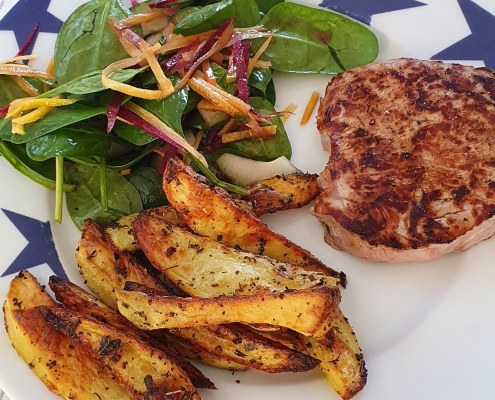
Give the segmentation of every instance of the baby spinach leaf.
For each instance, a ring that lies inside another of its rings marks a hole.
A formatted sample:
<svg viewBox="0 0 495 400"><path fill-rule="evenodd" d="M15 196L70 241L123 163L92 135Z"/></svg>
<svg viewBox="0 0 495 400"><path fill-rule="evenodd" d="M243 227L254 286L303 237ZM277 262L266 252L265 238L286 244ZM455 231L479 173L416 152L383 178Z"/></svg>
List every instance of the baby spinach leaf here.
<svg viewBox="0 0 495 400"><path fill-rule="evenodd" d="M263 97L267 96L266 95L268 84L272 81L272 70L268 68L263 69L255 68L252 72L249 78L248 82L249 86L253 87L257 89L262 93Z"/></svg>
<svg viewBox="0 0 495 400"><path fill-rule="evenodd" d="M26 151L30 158L36 161L44 161L50 158L58 156L71 157L104 157L108 152L110 145L110 140L109 135L103 133L92 126L78 124L76 125L65 127L51 133L29 141L26 145Z"/></svg>
<svg viewBox="0 0 495 400"><path fill-rule="evenodd" d="M292 154L291 146L284 127L279 117L272 117L271 121L277 125L277 132L274 137L265 139L257 138L242 140L231 143L224 148L223 152L231 152L251 159L263 161L270 161L282 156L284 156L290 159ZM255 109L264 114L269 114L275 112L273 107L268 100L259 97L250 98L250 103Z"/></svg>
<svg viewBox="0 0 495 400"><path fill-rule="evenodd" d="M141 100L137 99L135 103L153 114L178 133L182 135L182 116L187 105L188 99L188 92L186 88L174 93L163 100L158 101L154 100ZM147 133L138 127L134 126L118 121L115 126L114 131L118 136L135 145L142 146L155 140L157 138Z"/></svg>
<svg viewBox="0 0 495 400"><path fill-rule="evenodd" d="M265 14L272 8L276 5L284 1L285 0L256 0L256 2L258 6L261 13Z"/></svg>
<svg viewBox="0 0 495 400"><path fill-rule="evenodd" d="M178 34L187 35L195 34L216 28L228 19L233 18L234 14L233 0L225 0L212 4L199 8L195 7L191 10L188 10L187 14L183 15L176 25L174 32Z"/></svg>
<svg viewBox="0 0 495 400"><path fill-rule="evenodd" d="M92 167L81 165L66 165L65 175L67 182L76 185L76 189L66 195L67 207L73 221L80 230L86 218L90 218L102 225L106 225L112 220L122 215L126 215L140 211L143 209L140 195L138 191L125 177L121 176L118 172L106 169L106 178L108 202L108 210L103 210L101 205L99 171L97 167Z"/></svg>
<svg viewBox="0 0 495 400"><path fill-rule="evenodd" d="M10 102L16 99L26 97L26 93L18 86L10 76L0 76L0 108L7 106Z"/></svg>
<svg viewBox="0 0 495 400"><path fill-rule="evenodd" d="M36 162L29 158L26 152L25 145L22 144L18 145L6 142L0 142L0 154L17 170L35 182L53 190L55 189L55 164L52 162Z"/></svg>
<svg viewBox="0 0 495 400"><path fill-rule="evenodd" d="M234 0L233 3L235 10L235 17L234 15L235 22L235 26L241 28L256 26L261 19L260 10L256 1L254 0Z"/></svg>
<svg viewBox="0 0 495 400"><path fill-rule="evenodd" d="M174 32L179 34L188 35L199 33L218 27L228 19L234 19L236 27L248 27L256 25L260 20L260 14L258 6L254 0L224 0L199 8L195 7L185 12L178 21Z"/></svg>
<svg viewBox="0 0 495 400"><path fill-rule="evenodd" d="M273 38L263 58L272 62L272 69L289 72L320 73L337 73L361 65L369 63L375 59L378 53L378 44L376 36L364 26L339 14L294 3L283 2L270 9L260 23L273 33ZM264 40L257 40L258 48Z"/></svg>
<svg viewBox="0 0 495 400"><path fill-rule="evenodd" d="M80 95L100 92L108 89L101 84L101 71L93 71L72 80L38 96L39 98L52 97L64 93L69 94ZM113 73L109 76L114 80L121 82L127 82L147 68L143 67L144 68L134 69L120 70Z"/></svg>
<svg viewBox="0 0 495 400"><path fill-rule="evenodd" d="M144 209L152 208L164 205L167 203L162 187L162 180L155 168L145 167L139 167L133 169L131 173L128 177L129 182L133 184L136 187L140 194Z"/></svg>
<svg viewBox="0 0 495 400"><path fill-rule="evenodd" d="M110 18L121 19L127 17L130 13L120 0L92 0L78 7L69 17L63 25L57 37L55 48L56 77L59 84L63 84L90 72L101 70L113 62L128 56L116 37L108 25Z"/></svg>
<svg viewBox="0 0 495 400"><path fill-rule="evenodd" d="M25 125L25 135L11 134L11 121L3 119L0 123L0 140L4 140L15 143L25 143L35 138L43 136L56 130L88 119L106 112L106 107L91 107L76 103L74 104L57 108L49 113L41 120Z"/></svg>

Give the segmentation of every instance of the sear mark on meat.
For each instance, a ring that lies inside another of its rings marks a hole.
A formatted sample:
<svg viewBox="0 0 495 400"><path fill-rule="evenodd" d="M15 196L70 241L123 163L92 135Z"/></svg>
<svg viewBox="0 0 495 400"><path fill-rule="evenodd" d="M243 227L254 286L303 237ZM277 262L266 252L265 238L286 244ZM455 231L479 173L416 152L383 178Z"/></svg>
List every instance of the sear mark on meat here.
<svg viewBox="0 0 495 400"><path fill-rule="evenodd" d="M328 84L326 93L320 104L317 121L324 149L330 153L329 162L318 180L322 190L312 211L326 227L326 241L336 248L344 250L366 259L395 262L428 260L449 252L464 250L494 234L495 224L495 73L489 69L410 59L399 59L357 68L338 75Z"/></svg>

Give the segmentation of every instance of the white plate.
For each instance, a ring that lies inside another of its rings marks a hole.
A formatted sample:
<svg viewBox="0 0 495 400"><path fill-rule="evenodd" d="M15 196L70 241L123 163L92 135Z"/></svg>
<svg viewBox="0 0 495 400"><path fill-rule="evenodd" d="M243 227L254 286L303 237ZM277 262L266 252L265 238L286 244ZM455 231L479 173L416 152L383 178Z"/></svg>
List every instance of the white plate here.
<svg viewBox="0 0 495 400"><path fill-rule="evenodd" d="M365 354L369 375L367 387L356 398L361 400L392 399L410 400L495 399L493 372L495 368L495 320L491 318L495 304L495 259L493 238L463 253L447 255L435 261L417 264L393 265L365 262L324 245L322 228L306 209L269 216L265 220L275 229L309 250L329 265L345 271L350 282L343 294L343 310L354 327ZM495 3L491 0L389 0L331 0L324 3L340 6L341 11L363 20L368 20L379 37L381 47L380 60L401 56L449 59L474 65L495 67ZM15 172L4 160L0 158L0 210L0 235L1 241L0 276L13 264L27 268L45 284L56 263L45 256L53 246L48 233L51 229L55 246L69 278L80 283L73 255L78 235L67 214L61 226L52 222L53 195ZM201 391L205 400L245 399L339 399L317 370L303 374L270 375L256 372L232 373L204 367L204 372L219 386L217 391ZM314 124L302 127L297 123L312 90L323 92L328 76L292 76L280 74L276 76L279 109L295 101L300 107L287 123L294 150L293 162L303 170L320 173L326 161ZM54 17L62 19L84 0L21 0L2 0L0 7L0 59L10 57L18 49L12 29L30 31L36 22L41 22L40 32L50 31ZM4 330L0 328L0 387L14 400L55 398L18 358L8 341ZM55 33L40 33L33 52L43 55L37 64L44 68L54 43ZM0 277L0 298L4 299L9 281L14 275ZM14 24L4 22L15 13L18 17ZM33 9L47 6L50 14ZM20 11L12 7L25 7Z"/></svg>

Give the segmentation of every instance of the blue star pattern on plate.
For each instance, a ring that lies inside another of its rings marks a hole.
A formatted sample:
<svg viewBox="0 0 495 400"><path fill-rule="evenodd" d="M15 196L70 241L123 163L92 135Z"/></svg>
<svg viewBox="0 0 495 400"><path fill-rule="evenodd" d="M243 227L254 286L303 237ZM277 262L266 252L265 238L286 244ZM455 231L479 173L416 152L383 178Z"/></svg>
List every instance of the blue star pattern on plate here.
<svg viewBox="0 0 495 400"><path fill-rule="evenodd" d="M54 244L52 233L49 221L45 222L40 221L8 210L2 209L3 212L25 238L29 241L26 246L7 269L2 273L1 277L17 273L22 270L29 269L45 263L51 268L56 276L68 278L62 266Z"/></svg>
<svg viewBox="0 0 495 400"><path fill-rule="evenodd" d="M62 21L57 18L47 11L50 4L51 0L19 0L14 6L0 21L0 30L10 30L14 32L19 48L24 43L38 23L40 24L39 28L39 32L58 33L62 25ZM25 53L30 55L34 45L34 40Z"/></svg>
<svg viewBox="0 0 495 400"><path fill-rule="evenodd" d="M421 6L425 4L415 0L336 0L323 0L320 6L330 9L353 18L366 24L370 24L372 15L382 13L394 11Z"/></svg>
<svg viewBox="0 0 495 400"><path fill-rule="evenodd" d="M486 66L495 69L495 16L475 3L471 0L458 0L459 4L471 30L471 34L465 38L433 56L432 59L453 60L483 60Z"/></svg>

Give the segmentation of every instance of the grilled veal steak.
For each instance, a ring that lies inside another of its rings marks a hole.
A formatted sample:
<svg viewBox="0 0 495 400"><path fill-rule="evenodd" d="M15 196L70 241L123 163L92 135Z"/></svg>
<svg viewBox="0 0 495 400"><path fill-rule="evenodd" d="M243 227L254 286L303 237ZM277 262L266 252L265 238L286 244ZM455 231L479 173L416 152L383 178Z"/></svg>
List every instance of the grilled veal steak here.
<svg viewBox="0 0 495 400"><path fill-rule="evenodd" d="M357 68L339 75L330 82L320 105L317 121L324 149L330 152L330 159L319 180L322 192L316 201L313 212L324 223L326 230L325 240L334 247L367 259L396 262L427 260L449 252L464 250L493 235L495 229L495 73L487 69L408 59L398 59L383 63Z"/></svg>

